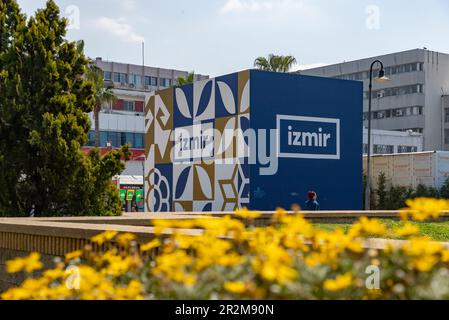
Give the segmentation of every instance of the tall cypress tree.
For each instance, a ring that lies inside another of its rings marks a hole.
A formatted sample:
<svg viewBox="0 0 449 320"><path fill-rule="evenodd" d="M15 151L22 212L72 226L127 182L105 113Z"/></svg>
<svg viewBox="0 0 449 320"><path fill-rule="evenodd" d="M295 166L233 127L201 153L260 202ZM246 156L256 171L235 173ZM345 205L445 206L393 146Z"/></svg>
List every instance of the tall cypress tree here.
<svg viewBox="0 0 449 320"><path fill-rule="evenodd" d="M98 151L94 151L87 157L81 152L81 148L87 141L87 134L90 129L90 121L87 113L92 111L95 103L93 86L83 78L88 61L84 55L76 50L76 44L66 40L67 20L60 17L59 9L53 1L49 0L44 9L39 9L36 14L28 19L22 14L15 0L0 0L0 175L0 215L26 215L34 205L37 214L50 215L85 215L118 214L121 208L117 189L111 185L111 178L123 171L122 152L112 152L101 158Z"/></svg>

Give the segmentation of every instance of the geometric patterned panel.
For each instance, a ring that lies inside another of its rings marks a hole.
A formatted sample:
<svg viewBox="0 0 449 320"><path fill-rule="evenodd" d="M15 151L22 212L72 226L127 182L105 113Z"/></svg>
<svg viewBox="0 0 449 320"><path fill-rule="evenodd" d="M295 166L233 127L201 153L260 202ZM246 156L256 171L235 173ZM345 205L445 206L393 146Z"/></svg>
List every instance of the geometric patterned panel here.
<svg viewBox="0 0 449 320"><path fill-rule="evenodd" d="M145 109L146 115L146 166L145 179L147 194L147 210L153 212L173 211L177 212L230 211L249 205L249 165L247 159L249 151L242 132L250 127L250 87L249 70L221 77L200 81L185 86L172 88L156 92L149 100Z"/></svg>

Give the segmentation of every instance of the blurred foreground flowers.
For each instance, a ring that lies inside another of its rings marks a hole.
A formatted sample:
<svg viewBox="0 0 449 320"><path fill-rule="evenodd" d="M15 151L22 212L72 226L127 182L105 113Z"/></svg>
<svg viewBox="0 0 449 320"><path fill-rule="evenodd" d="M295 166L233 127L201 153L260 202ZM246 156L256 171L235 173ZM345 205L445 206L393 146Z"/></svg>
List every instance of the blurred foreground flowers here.
<svg viewBox="0 0 449 320"><path fill-rule="evenodd" d="M83 250L70 253L58 261L54 269L43 271L37 253L8 262L7 271L11 273L26 272L30 277L18 288L14 288L0 295L2 299L449 299L449 250L444 245L419 236L419 228L408 222L400 228L390 230L378 220L363 218L356 222L347 230L324 231L316 228L299 213L292 215L279 208L266 227L256 227L254 223L262 214L244 209L237 211L235 215L222 218L207 218L191 220L155 221L155 238L147 244L137 245L134 235L109 231L91 238L92 242L102 245L109 244L110 250L103 252L94 252L89 245ZM442 212L449 209L449 201L428 199L415 199L407 203L408 208L401 211L401 219L421 221L438 218ZM397 245L389 245L381 250L366 247L366 239L371 238L384 238L389 233L409 240ZM39 271L39 277L32 278L32 273ZM190 233L188 229L202 232Z"/></svg>

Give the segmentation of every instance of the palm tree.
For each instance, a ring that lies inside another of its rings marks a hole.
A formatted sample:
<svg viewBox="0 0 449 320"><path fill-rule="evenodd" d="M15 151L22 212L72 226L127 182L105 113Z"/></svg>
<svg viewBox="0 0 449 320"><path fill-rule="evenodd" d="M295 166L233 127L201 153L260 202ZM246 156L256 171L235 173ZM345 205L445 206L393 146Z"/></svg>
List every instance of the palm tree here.
<svg viewBox="0 0 449 320"><path fill-rule="evenodd" d="M113 102L116 98L116 97L111 87L105 87L103 72L99 67L95 65L91 60L89 66L85 75L86 79L92 83L93 83L93 86L95 94L94 119L95 135L95 147L100 147L100 137L99 120L100 112L102 108L103 104L107 103L109 104Z"/></svg>
<svg viewBox="0 0 449 320"><path fill-rule="evenodd" d="M278 55L270 54L267 58L263 57L259 57L255 60L254 65L257 68L265 71L282 72L289 72L292 66L294 66L297 62L296 57L289 55L284 56L282 55Z"/></svg>
<svg viewBox="0 0 449 320"><path fill-rule="evenodd" d="M187 75L187 77L178 77L177 80L177 84L180 86L193 83L194 81L194 77L195 75L194 70Z"/></svg>
<svg viewBox="0 0 449 320"><path fill-rule="evenodd" d="M89 59L89 62L87 70L85 74L85 78L92 83L95 94L94 118L95 136L95 147L100 147L100 141L99 118L100 112L103 104L106 103L111 104L116 98L113 92L112 87L106 87L104 81L104 75L102 70L97 66L93 60ZM83 40L81 40L76 42L76 50L79 56L84 54L84 50L85 44Z"/></svg>

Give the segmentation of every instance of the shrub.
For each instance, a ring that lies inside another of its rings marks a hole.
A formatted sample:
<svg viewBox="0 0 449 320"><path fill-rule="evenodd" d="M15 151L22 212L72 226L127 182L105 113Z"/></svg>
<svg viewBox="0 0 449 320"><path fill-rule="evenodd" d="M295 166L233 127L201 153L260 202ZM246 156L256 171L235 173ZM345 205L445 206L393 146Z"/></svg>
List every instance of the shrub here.
<svg viewBox="0 0 449 320"><path fill-rule="evenodd" d="M255 227L254 222L261 214L245 210L238 210L235 215L218 219L172 220L155 221L155 231L159 236L145 245L137 246L133 234L119 234L114 231L108 231L92 238L92 242L102 245L111 242L117 245L106 252L94 253L89 245L84 250L67 254L64 261L60 260L54 269L44 271L40 277L27 279L19 288L10 289L0 296L4 299L449 299L449 250L442 245L420 237L418 227L409 223L399 228L391 230L377 220L362 218L351 226L346 233L341 228L331 232L317 229L299 214L289 215L283 210L278 210L267 227ZM441 212L449 208L449 200L416 199L407 201L409 208L400 212L404 221L411 219L420 221L438 217ZM38 254L34 253L30 257L16 259L7 263L7 271L13 273L24 271L29 274L42 268ZM384 236L388 231L409 240L401 244L388 245L382 250L366 248L366 238ZM194 236L181 232L186 228L199 230L198 235ZM380 287L376 288L376 268L382 271L377 273ZM367 269L374 278L367 278ZM168 229L176 231L167 236Z"/></svg>

